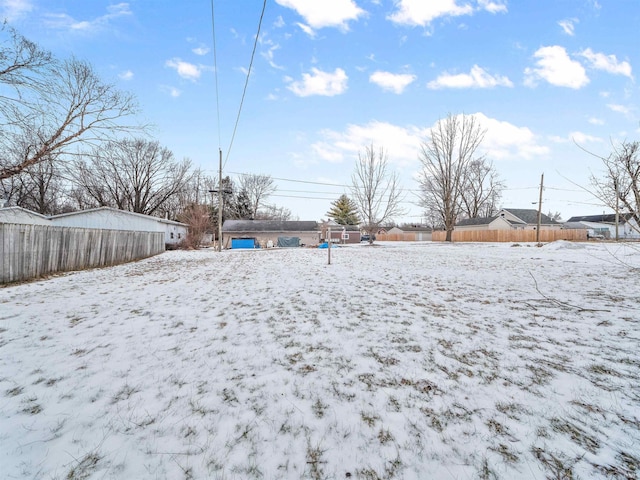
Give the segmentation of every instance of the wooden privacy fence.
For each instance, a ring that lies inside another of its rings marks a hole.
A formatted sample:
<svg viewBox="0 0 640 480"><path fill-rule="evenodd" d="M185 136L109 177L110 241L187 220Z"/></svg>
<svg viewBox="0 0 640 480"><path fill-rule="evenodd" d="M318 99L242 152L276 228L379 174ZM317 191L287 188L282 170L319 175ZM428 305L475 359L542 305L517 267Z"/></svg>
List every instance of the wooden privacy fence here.
<svg viewBox="0 0 640 480"><path fill-rule="evenodd" d="M11 224L0 224L0 284L31 279L52 273L115 265L151 256L163 252L165 248L163 232L146 232L92 229L39 225Z"/></svg>
<svg viewBox="0 0 640 480"><path fill-rule="evenodd" d="M536 242L536 230L489 230L461 231L453 230L451 239L455 242ZM540 229L539 242L550 242L559 240L578 241L587 241L587 229L580 229L552 230ZM445 241L446 235L446 231L433 231L433 241Z"/></svg>
<svg viewBox="0 0 640 480"><path fill-rule="evenodd" d="M419 241L432 241L432 234L427 232L405 232L398 234L376 234L376 240L383 241L408 241L412 242Z"/></svg>

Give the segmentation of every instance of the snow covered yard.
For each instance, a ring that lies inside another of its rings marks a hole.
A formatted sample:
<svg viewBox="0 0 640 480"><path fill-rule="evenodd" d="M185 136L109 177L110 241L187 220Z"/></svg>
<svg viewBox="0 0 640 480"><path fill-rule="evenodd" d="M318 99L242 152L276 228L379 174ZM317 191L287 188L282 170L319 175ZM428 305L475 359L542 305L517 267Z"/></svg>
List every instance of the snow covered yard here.
<svg viewBox="0 0 640 480"><path fill-rule="evenodd" d="M77 273L0 289L0 477L14 479L308 479L637 478L640 473L640 278L640 249L626 246L558 242L541 247L500 244L391 244L332 249L332 265L327 265L327 250L305 249L258 251L175 251L129 265Z"/></svg>

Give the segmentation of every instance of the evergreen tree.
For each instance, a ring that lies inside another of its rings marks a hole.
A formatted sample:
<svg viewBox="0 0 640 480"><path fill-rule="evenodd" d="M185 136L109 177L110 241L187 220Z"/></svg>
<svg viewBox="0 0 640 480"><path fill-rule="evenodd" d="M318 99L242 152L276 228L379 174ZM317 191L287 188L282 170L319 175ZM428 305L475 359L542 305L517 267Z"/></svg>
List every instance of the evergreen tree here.
<svg viewBox="0 0 640 480"><path fill-rule="evenodd" d="M357 206L347 195L343 194L335 201L331 203L332 207L326 214L337 223L341 225L358 225L360 222L357 212Z"/></svg>

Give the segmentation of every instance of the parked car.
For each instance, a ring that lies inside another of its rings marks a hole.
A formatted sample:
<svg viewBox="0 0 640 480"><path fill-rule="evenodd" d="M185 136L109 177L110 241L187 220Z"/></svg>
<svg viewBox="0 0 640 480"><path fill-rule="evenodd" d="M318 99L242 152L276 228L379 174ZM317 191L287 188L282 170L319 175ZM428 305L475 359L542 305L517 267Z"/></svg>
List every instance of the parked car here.
<svg viewBox="0 0 640 480"><path fill-rule="evenodd" d="M370 238L371 238L370 235L366 234L362 234L360 238L361 238L361 241L364 241L369 242ZM373 235L373 241L377 240L376 239L375 235Z"/></svg>

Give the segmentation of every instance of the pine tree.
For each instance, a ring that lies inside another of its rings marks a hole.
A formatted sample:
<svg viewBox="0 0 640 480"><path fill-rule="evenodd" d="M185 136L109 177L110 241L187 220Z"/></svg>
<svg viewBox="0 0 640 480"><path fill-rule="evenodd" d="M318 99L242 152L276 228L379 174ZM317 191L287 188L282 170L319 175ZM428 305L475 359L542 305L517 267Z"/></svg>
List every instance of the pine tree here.
<svg viewBox="0 0 640 480"><path fill-rule="evenodd" d="M341 225L356 225L360 223L355 202L343 194L335 201L331 203L332 207L326 214L337 223Z"/></svg>

